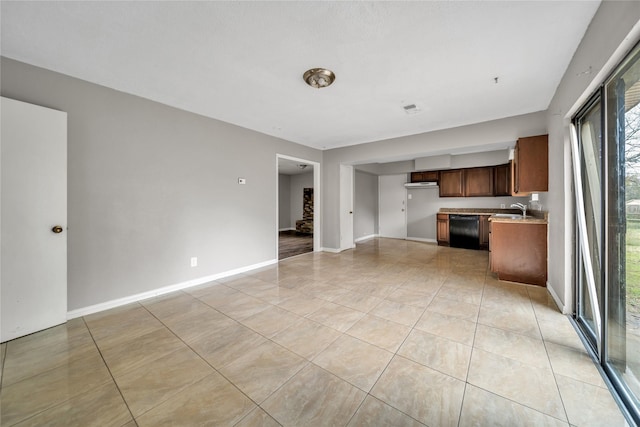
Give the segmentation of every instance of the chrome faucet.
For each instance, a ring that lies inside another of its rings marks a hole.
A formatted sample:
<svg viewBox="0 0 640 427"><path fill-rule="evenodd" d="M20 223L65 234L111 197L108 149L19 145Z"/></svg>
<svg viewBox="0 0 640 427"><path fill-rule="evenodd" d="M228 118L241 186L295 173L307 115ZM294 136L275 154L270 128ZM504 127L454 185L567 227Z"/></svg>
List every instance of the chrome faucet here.
<svg viewBox="0 0 640 427"><path fill-rule="evenodd" d="M522 216L525 217L526 217L527 205L520 203L516 203L511 205L511 208L517 208L521 210L522 210Z"/></svg>

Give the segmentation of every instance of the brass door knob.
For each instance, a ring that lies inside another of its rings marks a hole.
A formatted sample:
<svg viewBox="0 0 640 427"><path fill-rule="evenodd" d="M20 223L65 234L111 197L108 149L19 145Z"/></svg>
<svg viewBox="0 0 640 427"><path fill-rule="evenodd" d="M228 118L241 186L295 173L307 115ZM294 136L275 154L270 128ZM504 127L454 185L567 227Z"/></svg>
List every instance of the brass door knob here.
<svg viewBox="0 0 640 427"><path fill-rule="evenodd" d="M58 234L62 232L64 227L57 225L50 230L54 233Z"/></svg>

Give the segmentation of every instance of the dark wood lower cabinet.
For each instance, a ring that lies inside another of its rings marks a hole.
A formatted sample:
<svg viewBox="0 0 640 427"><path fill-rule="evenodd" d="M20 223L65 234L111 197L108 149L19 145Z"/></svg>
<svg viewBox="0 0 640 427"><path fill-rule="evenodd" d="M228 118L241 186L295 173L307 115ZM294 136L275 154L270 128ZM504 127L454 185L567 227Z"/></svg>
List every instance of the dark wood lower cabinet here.
<svg viewBox="0 0 640 427"><path fill-rule="evenodd" d="M489 249L489 215L479 215L479 241L480 249Z"/></svg>
<svg viewBox="0 0 640 427"><path fill-rule="evenodd" d="M449 246L449 214L437 214L437 242L439 246Z"/></svg>
<svg viewBox="0 0 640 427"><path fill-rule="evenodd" d="M497 274L499 279L509 281L546 286L547 274L547 225L538 223L514 222L492 222L490 238L490 269Z"/></svg>

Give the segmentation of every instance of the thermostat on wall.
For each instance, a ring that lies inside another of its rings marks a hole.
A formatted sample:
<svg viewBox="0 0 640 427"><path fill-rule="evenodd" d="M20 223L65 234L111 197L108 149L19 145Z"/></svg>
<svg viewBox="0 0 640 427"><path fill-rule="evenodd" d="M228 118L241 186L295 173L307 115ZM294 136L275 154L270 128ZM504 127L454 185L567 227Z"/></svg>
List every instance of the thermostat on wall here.
<svg viewBox="0 0 640 427"><path fill-rule="evenodd" d="M244 178L238 178L238 184L242 184L242 185L246 184L246 179Z"/></svg>

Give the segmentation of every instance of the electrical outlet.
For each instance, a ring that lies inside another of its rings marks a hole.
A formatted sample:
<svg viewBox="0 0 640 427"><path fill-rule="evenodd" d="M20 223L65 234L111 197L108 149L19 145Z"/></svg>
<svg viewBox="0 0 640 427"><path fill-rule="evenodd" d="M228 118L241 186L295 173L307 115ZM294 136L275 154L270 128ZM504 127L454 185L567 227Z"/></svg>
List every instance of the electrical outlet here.
<svg viewBox="0 0 640 427"><path fill-rule="evenodd" d="M500 206L503 210L506 206L505 204L501 204Z"/></svg>
<svg viewBox="0 0 640 427"><path fill-rule="evenodd" d="M190 263L191 267L196 267L198 265L198 261L197 257L191 257Z"/></svg>

